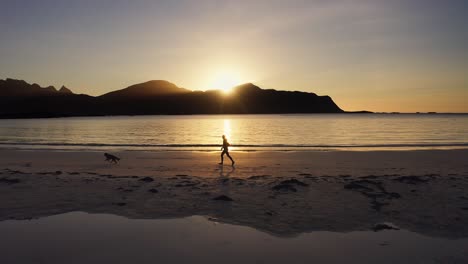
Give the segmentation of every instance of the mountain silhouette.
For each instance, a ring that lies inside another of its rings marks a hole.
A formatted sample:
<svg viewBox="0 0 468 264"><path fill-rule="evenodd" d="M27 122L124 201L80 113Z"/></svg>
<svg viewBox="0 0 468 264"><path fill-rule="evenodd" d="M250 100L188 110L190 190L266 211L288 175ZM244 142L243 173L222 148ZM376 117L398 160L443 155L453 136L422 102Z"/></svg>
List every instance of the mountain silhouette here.
<svg viewBox="0 0 468 264"><path fill-rule="evenodd" d="M271 89L263 89L251 83L242 84L233 88L231 93L227 94L219 90L193 91L179 87L172 83L162 80L155 80L133 85L123 89L110 92L97 97L81 94L75 94L69 89L63 86L58 90L51 86L43 88L36 84L29 84L22 80L7 79L0 81L0 118L25 118L48 117L87 116L123 115L157 115L166 114L171 115L190 114L264 114L299 113L344 113L329 96L319 96L313 93L294 91L279 91Z"/></svg>
<svg viewBox="0 0 468 264"><path fill-rule="evenodd" d="M73 92L71 90L64 86L63 86L59 89L58 93L59 92L63 94L73 94Z"/></svg>
<svg viewBox="0 0 468 264"><path fill-rule="evenodd" d="M187 93L191 92L191 91L178 87L174 84L167 81L161 80L153 80L147 82L133 85L123 89L107 93L101 96L102 98L121 97L119 96L126 97L155 96L160 95L167 95Z"/></svg>
<svg viewBox="0 0 468 264"><path fill-rule="evenodd" d="M53 95L58 91L52 86L44 88L41 87L37 84L29 84L23 80L7 79L5 80L0 80L0 96L38 96Z"/></svg>

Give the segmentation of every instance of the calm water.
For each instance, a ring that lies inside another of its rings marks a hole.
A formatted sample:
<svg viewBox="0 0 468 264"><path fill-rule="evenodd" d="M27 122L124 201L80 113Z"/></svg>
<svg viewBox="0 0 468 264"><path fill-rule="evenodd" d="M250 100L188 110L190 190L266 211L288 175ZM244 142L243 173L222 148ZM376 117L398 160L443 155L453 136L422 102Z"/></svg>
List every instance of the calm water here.
<svg viewBox="0 0 468 264"><path fill-rule="evenodd" d="M217 116L157 116L69 118L45 119L0 120L0 146L6 148L76 149L100 150L104 149L133 150L218 150L221 143L221 135L226 134L230 140L234 150L316 150L349 149L357 150L374 149L468 148L468 115L452 115L402 114L398 115L382 114L362 115L340 114L317 115L239 115Z"/></svg>

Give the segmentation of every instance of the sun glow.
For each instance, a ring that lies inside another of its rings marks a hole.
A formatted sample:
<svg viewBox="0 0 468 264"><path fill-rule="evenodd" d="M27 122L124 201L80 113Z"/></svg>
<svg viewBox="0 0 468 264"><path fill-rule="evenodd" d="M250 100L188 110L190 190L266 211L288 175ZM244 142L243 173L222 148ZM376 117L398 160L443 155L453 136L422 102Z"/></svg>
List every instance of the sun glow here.
<svg viewBox="0 0 468 264"><path fill-rule="evenodd" d="M211 89L217 89L221 90L226 93L230 92L232 88L242 83L241 78L239 74L233 71L220 71L213 75L213 78L210 84Z"/></svg>
<svg viewBox="0 0 468 264"><path fill-rule="evenodd" d="M223 133L226 137L229 140L231 137L231 123L229 119L224 119Z"/></svg>
<svg viewBox="0 0 468 264"><path fill-rule="evenodd" d="M231 124L231 120L229 119L224 119L223 122L223 135L225 135L229 143L232 144L233 142L231 137L232 133ZM234 147L230 147L231 150L236 148Z"/></svg>

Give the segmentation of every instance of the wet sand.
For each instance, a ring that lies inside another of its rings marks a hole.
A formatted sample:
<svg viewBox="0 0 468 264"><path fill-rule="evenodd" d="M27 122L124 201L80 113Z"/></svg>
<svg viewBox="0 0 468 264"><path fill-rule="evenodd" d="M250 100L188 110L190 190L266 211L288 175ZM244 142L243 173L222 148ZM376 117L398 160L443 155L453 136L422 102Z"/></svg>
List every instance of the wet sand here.
<svg viewBox="0 0 468 264"><path fill-rule="evenodd" d="M276 236L293 237L305 232L318 231L347 232L372 230L381 223L389 222L402 229L428 236L448 238L468 238L468 193L468 150L392 151L364 152L232 152L237 166L219 166L219 153L203 152L127 152L113 153L122 158L118 165L106 163L102 152L25 151L11 150L0 150L0 220L19 219L32 219L75 211L111 214L138 219L174 218L201 215L209 216L219 222L249 226Z"/></svg>
<svg viewBox="0 0 468 264"><path fill-rule="evenodd" d="M322 231L306 233L290 238L273 236L249 227L220 223L201 216L196 216L174 219L130 219L119 216L104 214L91 214L80 212L72 212L29 221L21 220L9 220L0 222L0 247L2 251L0 262L5 264L14 263L50 263L86 263L90 264L113 263L282 263L360 263L464 263L468 260L467 247L468 239L450 240L425 236L404 230L360 231L345 233Z"/></svg>

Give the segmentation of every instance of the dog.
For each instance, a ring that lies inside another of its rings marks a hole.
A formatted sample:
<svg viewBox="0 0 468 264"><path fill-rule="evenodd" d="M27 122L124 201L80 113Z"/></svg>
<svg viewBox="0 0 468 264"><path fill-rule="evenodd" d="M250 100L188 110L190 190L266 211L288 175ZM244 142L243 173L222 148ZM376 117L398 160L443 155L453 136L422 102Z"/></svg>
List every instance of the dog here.
<svg viewBox="0 0 468 264"><path fill-rule="evenodd" d="M120 159L119 157L106 153L104 153L105 159L106 157L105 161L114 162L112 163L117 164Z"/></svg>

